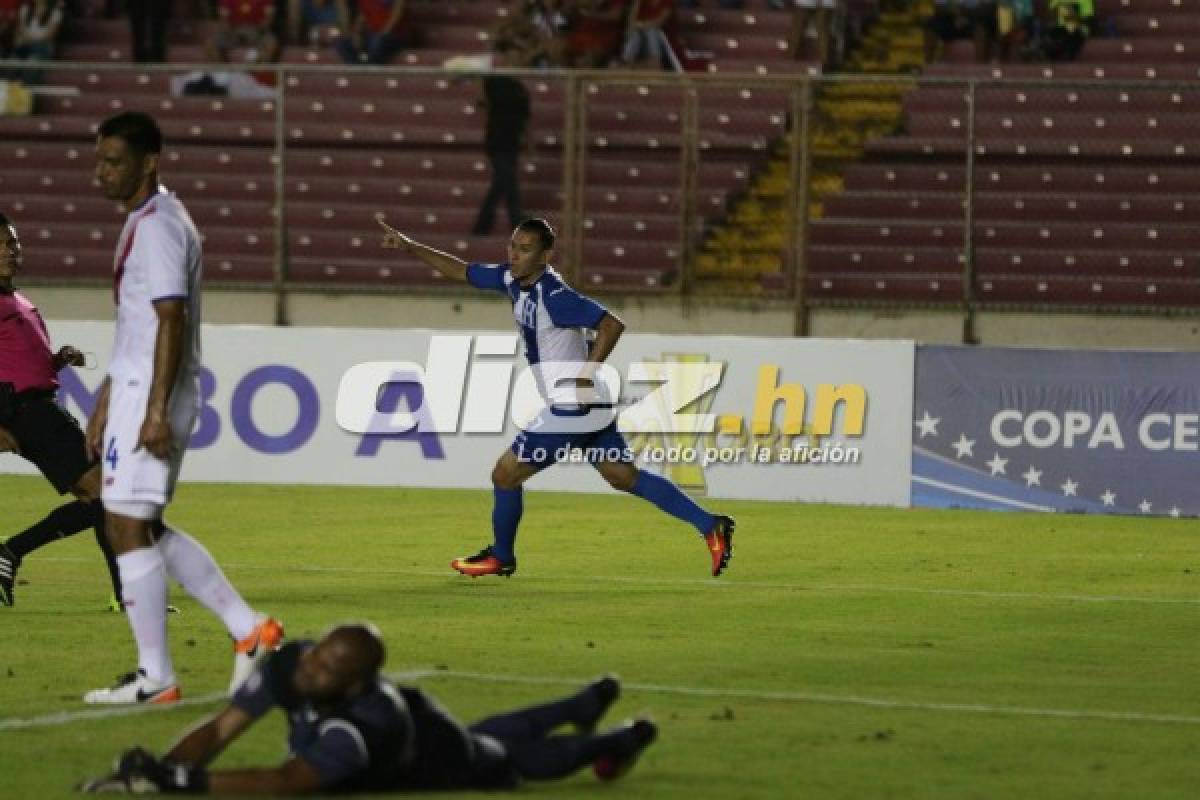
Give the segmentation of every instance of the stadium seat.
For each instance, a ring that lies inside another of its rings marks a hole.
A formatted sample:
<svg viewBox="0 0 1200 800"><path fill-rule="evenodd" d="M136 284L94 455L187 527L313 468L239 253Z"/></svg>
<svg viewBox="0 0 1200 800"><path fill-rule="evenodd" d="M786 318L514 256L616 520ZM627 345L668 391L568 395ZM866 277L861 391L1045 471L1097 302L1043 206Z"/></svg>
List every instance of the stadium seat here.
<svg viewBox="0 0 1200 800"><path fill-rule="evenodd" d="M1196 80L1200 75L1200 65L1189 63L1141 64L1093 64L1070 62L1047 64L990 64L937 62L928 66L924 74L931 77L980 78L1000 80L1058 80L1073 81L1098 79L1103 80L1147 80L1180 81Z"/></svg>
<svg viewBox="0 0 1200 800"><path fill-rule="evenodd" d="M1043 65L933 64L927 74L942 77L1002 77L1030 83L982 88L977 95L975 250L980 274L1036 277L1031 270L1073 277L1065 260L1086 258L1113 277L1181 280L1194 276L1192 214L1200 199L1199 140L1188 120L1200 92L1168 84L1149 90L1099 84L1067 88L1045 85L1043 79L1196 80L1199 76L1194 20L1172 0L1099 0L1102 18L1111 18L1115 38L1089 41L1083 63ZM466 236L488 181L477 80L416 73L344 71L330 47L286 47L284 63L328 65L328 70L295 72L287 77L285 191L290 256L306 282L439 285L423 268L393 264L376 252L375 213L458 252L484 246L503 254L504 231L481 240ZM80 90L42 98L38 116L0 123L0 156L12 167L0 176L0 185L38 232L54 240L53 252L102 250L89 238L94 228L106 242L121 216L89 185L95 120L114 110L138 105L156 112L172 142L163 179L184 197L207 236L206 251L225 280L272 275L275 222L274 102L167 96L167 73L72 69L55 74L52 84ZM847 168L844 194L828 197L811 229L810 268L827 280L839 272L866 277L845 290L868 299L893 289L909 301L943 302L960 298L966 112L963 88L944 84L922 86L905 97L906 132L868 143L868 162ZM663 291L678 270L683 89L636 78L620 83L585 84L587 159L583 178L584 277L595 286L626 291ZM785 178L774 188L752 182L761 161L786 131L789 88L746 88L728 84L696 87L701 138L695 202L702 219L716 219L752 185L755 193L737 211L753 246L742 261L714 267L749 277L767 291L784 286L781 233L765 229L767 201L784 197ZM789 58L787 36L791 13L753 0L742 9L679 9L679 27L689 47L714 52L713 71L804 72L814 65ZM527 209L558 216L563 206L562 129L567 82L551 76L525 79L533 100L535 156L522 162L522 194ZM491 45L491 26L509 12L506 4L445 2L413 4L426 41L399 54L396 65L438 65L453 55L485 52ZM63 48L67 58L124 59L129 44L123 20L81 26ZM200 59L206 24L185 19L172 32L170 59L177 64ZM836 281L820 296L836 298ZM1125 287L1106 296L1133 296Z"/></svg>
<svg viewBox="0 0 1200 800"><path fill-rule="evenodd" d="M877 275L809 274L806 286L811 298L835 298L844 300L933 303L953 302L962 298L961 275L945 274L899 274Z"/></svg>
<svg viewBox="0 0 1200 800"><path fill-rule="evenodd" d="M1100 194L979 192L975 195L974 212L976 221L1042 221L1157 222L1185 224L1194 219L1200 206L1200 194L1168 196L1153 194L1116 195ZM827 198L824 203L825 215L834 218L844 218L884 220L923 219L934 220L962 220L965 213L965 198L961 192L898 192L892 193L848 191Z"/></svg>

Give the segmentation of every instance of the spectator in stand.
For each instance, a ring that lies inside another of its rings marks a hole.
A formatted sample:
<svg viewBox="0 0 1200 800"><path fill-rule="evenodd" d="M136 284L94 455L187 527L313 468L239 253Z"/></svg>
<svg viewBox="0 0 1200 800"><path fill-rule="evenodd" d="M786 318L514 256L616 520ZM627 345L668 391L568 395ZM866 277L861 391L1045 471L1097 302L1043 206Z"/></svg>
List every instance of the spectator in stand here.
<svg viewBox="0 0 1200 800"><path fill-rule="evenodd" d="M63 19L63 9L59 0L28 0L20 8L13 40L11 56L14 60L33 62L53 60ZM17 72L17 79L27 84L37 84L41 82L43 70L35 68L27 68Z"/></svg>
<svg viewBox="0 0 1200 800"><path fill-rule="evenodd" d="M171 3L161 0L127 0L127 9L131 23L133 55L134 61L140 63L160 63L166 61L166 32Z"/></svg>
<svg viewBox="0 0 1200 800"><path fill-rule="evenodd" d="M1077 58L1092 30L1095 16L1093 0L1049 0L1048 7L1049 19L1043 45L1045 56L1052 61L1072 61Z"/></svg>
<svg viewBox="0 0 1200 800"><path fill-rule="evenodd" d="M837 4L836 0L768 0L772 8L782 9L790 5L794 8L790 38L790 51L793 58L799 60L804 56L806 38L810 23L814 23L817 36L817 57L823 66L830 64L831 42L836 18Z"/></svg>
<svg viewBox="0 0 1200 800"><path fill-rule="evenodd" d="M288 6L287 31L289 41L293 44L301 45L306 43L312 45L318 44L321 40L321 30L336 28L339 22L337 3L333 0L287 0Z"/></svg>
<svg viewBox="0 0 1200 800"><path fill-rule="evenodd" d="M999 59L1003 61L1011 61L1014 55L1030 47L1035 38L1035 20L1033 0L997 0L997 42Z"/></svg>
<svg viewBox="0 0 1200 800"><path fill-rule="evenodd" d="M9 58L10 56L18 20L19 12L25 0L0 0L0 58Z"/></svg>
<svg viewBox="0 0 1200 800"><path fill-rule="evenodd" d="M488 236L492 232L497 204L503 199L506 205L510 228L515 228L525 218L521 206L519 183L519 158L521 151L528 146L527 130L531 114L531 105L528 91L519 79L503 75L488 74L483 79L483 94L482 103L486 111L485 150L491 166L491 182L479 209L472 231L474 236ZM528 65L528 54L512 41L500 39L495 42L494 66L522 67Z"/></svg>
<svg viewBox="0 0 1200 800"><path fill-rule="evenodd" d="M631 0L577 0L574 22L568 36L567 46L572 56L572 65L578 67L605 67L617 56L625 33L625 22Z"/></svg>
<svg viewBox="0 0 1200 800"><path fill-rule="evenodd" d="M569 62L566 46L566 33L570 24L567 3L562 0L515 0L510 7L509 12L497 26L494 32L494 42L507 41L525 54L524 63L530 66L543 67L563 66Z"/></svg>
<svg viewBox="0 0 1200 800"><path fill-rule="evenodd" d="M390 63L397 52L413 43L415 31L410 15L407 10L407 0L337 0L339 12L339 26L344 34L334 43L334 47L344 63L380 65Z"/></svg>
<svg viewBox="0 0 1200 800"><path fill-rule="evenodd" d="M939 45L953 40L970 39L974 41L976 62L985 63L989 60L991 48L996 36L996 4L994 0L934 0L934 14L927 22L925 34L925 59L930 63L940 56Z"/></svg>
<svg viewBox="0 0 1200 800"><path fill-rule="evenodd" d="M675 11L675 0L634 0L628 14L628 19L621 57L622 63L627 66L680 71L681 67L664 30L673 22Z"/></svg>
<svg viewBox="0 0 1200 800"><path fill-rule="evenodd" d="M276 9L275 0L219 0L217 11L217 23L212 35L206 44L207 55L211 62L229 62L231 50L236 47L252 48L255 56L247 60L270 63L277 61L279 56L279 42L274 31Z"/></svg>

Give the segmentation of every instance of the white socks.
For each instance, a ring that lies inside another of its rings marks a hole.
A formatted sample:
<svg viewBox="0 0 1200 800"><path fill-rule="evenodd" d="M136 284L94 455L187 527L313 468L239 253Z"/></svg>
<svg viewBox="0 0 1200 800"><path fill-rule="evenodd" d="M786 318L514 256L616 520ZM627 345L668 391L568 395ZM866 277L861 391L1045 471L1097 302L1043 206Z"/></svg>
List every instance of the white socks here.
<svg viewBox="0 0 1200 800"><path fill-rule="evenodd" d="M235 640L240 640L251 634L256 624L256 615L228 580L209 552L196 540L179 529L167 527L165 533L159 538L158 547L167 571L188 593L221 619Z"/></svg>
<svg viewBox="0 0 1200 800"><path fill-rule="evenodd" d="M116 556L123 588L123 599L127 616L138 650L138 665L152 681L164 684L174 684L175 677L167 643L166 618L167 585L163 557L156 546L138 549Z"/></svg>

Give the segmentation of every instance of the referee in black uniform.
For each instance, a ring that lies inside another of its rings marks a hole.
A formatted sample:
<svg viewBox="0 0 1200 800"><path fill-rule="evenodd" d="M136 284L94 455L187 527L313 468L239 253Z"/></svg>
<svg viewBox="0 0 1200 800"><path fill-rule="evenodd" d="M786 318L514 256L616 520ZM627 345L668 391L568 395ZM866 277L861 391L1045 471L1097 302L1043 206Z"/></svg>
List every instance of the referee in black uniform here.
<svg viewBox="0 0 1200 800"><path fill-rule="evenodd" d="M0 451L15 452L35 465L60 494L72 493L77 499L56 509L38 523L0 544L0 605L13 606L16 573L24 557L45 544L92 527L107 561L115 598L120 599L121 589L115 558L104 533L104 515L100 497L101 468L88 454L84 435L77 421L56 402L57 372L66 366L83 366L83 353L67 345L54 354L51 349L48 332L36 307L14 287L14 279L21 266L21 245L14 224L0 211Z"/></svg>

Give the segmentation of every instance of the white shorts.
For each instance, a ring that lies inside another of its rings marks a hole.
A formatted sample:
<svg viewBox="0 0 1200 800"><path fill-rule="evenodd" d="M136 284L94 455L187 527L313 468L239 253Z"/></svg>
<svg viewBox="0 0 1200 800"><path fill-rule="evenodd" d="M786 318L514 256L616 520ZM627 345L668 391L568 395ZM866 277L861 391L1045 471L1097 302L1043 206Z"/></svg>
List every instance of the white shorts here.
<svg viewBox="0 0 1200 800"><path fill-rule="evenodd" d="M828 9L834 9L836 6L836 0L794 0L794 6L798 8L814 9L818 7Z"/></svg>
<svg viewBox="0 0 1200 800"><path fill-rule="evenodd" d="M169 412L173 443L170 457L160 460L143 448L135 450L145 416L149 389L149 381L134 379L119 379L114 376L111 383L107 423L104 434L102 458L102 497L105 507L122 514L121 507L132 509L156 506L161 510L171 499L182 463L184 453L198 413L199 394L193 382L185 382L173 390ZM147 518L141 514L133 514L140 518Z"/></svg>

